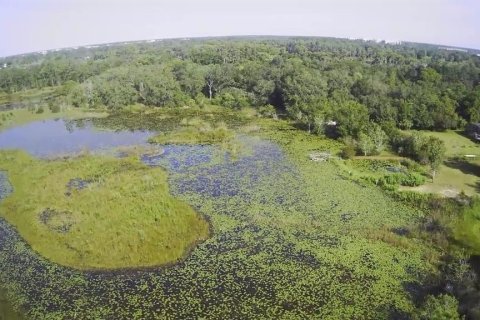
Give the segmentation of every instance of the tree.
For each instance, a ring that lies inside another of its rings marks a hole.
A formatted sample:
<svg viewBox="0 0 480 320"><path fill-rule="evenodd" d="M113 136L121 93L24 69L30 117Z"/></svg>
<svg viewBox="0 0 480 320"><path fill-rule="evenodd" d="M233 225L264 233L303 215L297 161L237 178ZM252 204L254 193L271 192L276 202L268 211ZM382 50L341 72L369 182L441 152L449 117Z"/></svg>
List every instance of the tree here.
<svg viewBox="0 0 480 320"><path fill-rule="evenodd" d="M381 127L378 124L374 123L370 123L367 130L367 134L371 141L373 145L373 150L378 154L382 152L384 150L388 140L388 137Z"/></svg>
<svg viewBox="0 0 480 320"><path fill-rule="evenodd" d="M195 98L202 90L205 85L205 77L204 70L195 64L191 62L177 61L173 67L172 72L180 86L183 92L191 98Z"/></svg>
<svg viewBox="0 0 480 320"><path fill-rule="evenodd" d="M358 138L358 136L364 129L369 123L369 119L367 107L355 101L349 101L338 105L334 110L332 115L337 122L338 123L337 128L341 136L344 137L350 136L351 137Z"/></svg>
<svg viewBox="0 0 480 320"><path fill-rule="evenodd" d="M430 167L432 171L432 179L435 179L436 172L442 163L445 157L446 150L445 145L443 141L430 135L426 142L426 153Z"/></svg>
<svg viewBox="0 0 480 320"><path fill-rule="evenodd" d="M213 98L214 94L218 92L225 87L226 87L232 82L231 71L230 67L223 65L208 65L205 74L205 81L208 93L208 96L210 100Z"/></svg>
<svg viewBox="0 0 480 320"><path fill-rule="evenodd" d="M372 152L374 150L375 146L373 141L370 136L363 132L362 131L359 135L358 140L358 146L360 150L364 153L364 156L366 156Z"/></svg>

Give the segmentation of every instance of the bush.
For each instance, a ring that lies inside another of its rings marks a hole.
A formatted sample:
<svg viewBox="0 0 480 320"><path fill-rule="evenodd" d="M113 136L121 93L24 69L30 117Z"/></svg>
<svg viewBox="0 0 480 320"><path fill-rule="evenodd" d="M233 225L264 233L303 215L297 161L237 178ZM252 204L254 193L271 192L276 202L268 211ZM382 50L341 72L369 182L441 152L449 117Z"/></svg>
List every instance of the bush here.
<svg viewBox="0 0 480 320"><path fill-rule="evenodd" d="M41 114L44 113L44 109L41 105L36 111L37 114Z"/></svg>
<svg viewBox="0 0 480 320"><path fill-rule="evenodd" d="M61 109L59 104L51 104L50 103L49 108L52 113L58 113L62 110Z"/></svg>
<svg viewBox="0 0 480 320"><path fill-rule="evenodd" d="M342 149L341 153L341 157L344 159L352 159L356 154L355 145L352 143L347 143L347 145Z"/></svg>
<svg viewBox="0 0 480 320"><path fill-rule="evenodd" d="M382 187L387 190L395 190L398 185L413 187L419 186L425 183L425 177L419 174L415 173L396 173L392 174L387 174L380 178L370 177L365 178L366 180Z"/></svg>
<svg viewBox="0 0 480 320"><path fill-rule="evenodd" d="M258 109L259 113L262 117L271 118L275 118L276 116L276 112L275 107L269 104L262 106Z"/></svg>

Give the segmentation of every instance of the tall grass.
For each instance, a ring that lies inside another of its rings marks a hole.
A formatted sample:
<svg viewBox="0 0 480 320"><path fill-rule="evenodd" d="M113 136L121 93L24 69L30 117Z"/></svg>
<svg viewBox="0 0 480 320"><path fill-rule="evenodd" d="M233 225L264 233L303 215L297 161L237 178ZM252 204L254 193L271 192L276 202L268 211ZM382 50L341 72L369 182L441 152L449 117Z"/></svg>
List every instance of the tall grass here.
<svg viewBox="0 0 480 320"><path fill-rule="evenodd" d="M208 223L187 204L173 197L169 192L166 173L161 169L150 169L134 158L119 159L86 155L65 161L42 161L34 159L21 152L0 152L0 167L8 172L9 179L15 191L0 205L0 214L17 227L22 236L29 242L34 249L49 259L60 264L82 269L143 267L171 263L181 258L194 242L207 238L209 231ZM39 217L43 211L48 208L60 213L68 212L68 222L73 224L68 232L62 233L51 226L65 222L65 218L56 218L49 223L42 222ZM76 177L91 182L85 189L67 191L67 183Z"/></svg>

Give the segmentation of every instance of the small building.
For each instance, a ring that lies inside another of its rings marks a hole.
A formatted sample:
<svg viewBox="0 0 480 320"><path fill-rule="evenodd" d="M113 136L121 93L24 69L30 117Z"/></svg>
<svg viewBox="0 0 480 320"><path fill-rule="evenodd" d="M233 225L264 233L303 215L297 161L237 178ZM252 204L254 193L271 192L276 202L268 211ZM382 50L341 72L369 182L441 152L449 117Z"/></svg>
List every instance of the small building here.
<svg viewBox="0 0 480 320"><path fill-rule="evenodd" d="M480 141L480 123L472 123L467 125L465 131L468 136L477 141Z"/></svg>

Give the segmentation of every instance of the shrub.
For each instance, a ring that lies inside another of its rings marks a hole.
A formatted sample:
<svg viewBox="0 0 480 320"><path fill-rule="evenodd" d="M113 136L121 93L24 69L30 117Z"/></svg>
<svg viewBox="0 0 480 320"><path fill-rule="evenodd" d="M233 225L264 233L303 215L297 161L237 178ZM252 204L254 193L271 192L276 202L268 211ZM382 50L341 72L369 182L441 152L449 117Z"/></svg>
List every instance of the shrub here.
<svg viewBox="0 0 480 320"><path fill-rule="evenodd" d="M50 103L49 108L52 113L58 113L62 110L59 109L61 109L59 104L51 104Z"/></svg>
<svg viewBox="0 0 480 320"><path fill-rule="evenodd" d="M273 118L276 117L276 112L275 107L269 104L268 104L259 108L259 114L263 117L269 118Z"/></svg>
<svg viewBox="0 0 480 320"><path fill-rule="evenodd" d="M356 152L355 147L353 143L347 143L345 147L342 149L341 153L341 157L344 159L351 159L355 156Z"/></svg>
<svg viewBox="0 0 480 320"><path fill-rule="evenodd" d="M37 114L42 114L44 111L44 109L41 105L36 111Z"/></svg>

